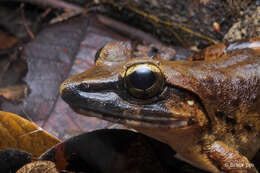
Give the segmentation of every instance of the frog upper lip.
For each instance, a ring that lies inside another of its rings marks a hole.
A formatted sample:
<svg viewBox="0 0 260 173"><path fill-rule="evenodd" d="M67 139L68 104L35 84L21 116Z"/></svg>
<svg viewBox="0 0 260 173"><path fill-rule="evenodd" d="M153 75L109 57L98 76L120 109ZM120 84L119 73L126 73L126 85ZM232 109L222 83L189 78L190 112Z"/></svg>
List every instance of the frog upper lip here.
<svg viewBox="0 0 260 173"><path fill-rule="evenodd" d="M167 120L156 120L150 121L144 118L145 119L127 118L117 118L116 121L114 120L116 119L112 116L104 116L101 118L109 121L119 122L117 123L125 124L131 126L139 126L141 125L143 127L164 127L175 128L179 128L186 127L190 125L189 121L185 120L170 120L170 119L166 121Z"/></svg>
<svg viewBox="0 0 260 173"><path fill-rule="evenodd" d="M189 119L178 119L171 117L163 117L157 118L149 116L144 117L130 116L124 116L126 115L121 116L117 116L112 114L108 114L103 112L98 113L100 112L90 110L86 110L82 108L78 107L74 107L72 106L74 110L75 111L81 114L85 115L99 118L116 123L124 124L130 126L140 126L141 123L142 127L159 127L176 128L180 128L190 126L193 124L191 120Z"/></svg>

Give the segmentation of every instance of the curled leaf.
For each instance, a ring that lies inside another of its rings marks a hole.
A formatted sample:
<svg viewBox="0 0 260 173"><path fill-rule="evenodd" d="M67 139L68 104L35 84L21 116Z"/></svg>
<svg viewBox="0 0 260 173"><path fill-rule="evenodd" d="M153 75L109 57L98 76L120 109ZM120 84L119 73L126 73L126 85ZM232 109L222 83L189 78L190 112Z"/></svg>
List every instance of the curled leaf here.
<svg viewBox="0 0 260 173"><path fill-rule="evenodd" d="M15 114L6 112L0 111L0 150L3 150L9 148L13 148L20 149L26 151L30 153L34 156L38 156L51 147L60 142L60 140L53 136L48 133L33 123Z"/></svg>

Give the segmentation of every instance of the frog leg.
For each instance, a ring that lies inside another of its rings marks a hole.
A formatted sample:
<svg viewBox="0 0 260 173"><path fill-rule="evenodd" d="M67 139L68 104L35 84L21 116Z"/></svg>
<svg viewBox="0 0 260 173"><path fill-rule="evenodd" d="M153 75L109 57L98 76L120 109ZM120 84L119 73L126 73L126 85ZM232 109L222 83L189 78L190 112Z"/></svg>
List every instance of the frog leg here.
<svg viewBox="0 0 260 173"><path fill-rule="evenodd" d="M258 172L254 166L254 164L250 163L250 162L246 157L242 155L236 150L228 146L224 143L220 141L215 141L211 146L208 152L208 155L209 157L222 171L232 173L240 173L244 172L249 173L258 173Z"/></svg>

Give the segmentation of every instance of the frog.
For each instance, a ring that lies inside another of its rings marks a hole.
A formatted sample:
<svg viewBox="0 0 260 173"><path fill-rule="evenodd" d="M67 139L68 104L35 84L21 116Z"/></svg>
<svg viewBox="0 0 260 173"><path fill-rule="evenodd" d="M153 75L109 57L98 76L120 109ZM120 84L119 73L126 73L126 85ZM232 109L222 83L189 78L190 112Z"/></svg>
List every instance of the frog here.
<svg viewBox="0 0 260 173"><path fill-rule="evenodd" d="M97 52L94 66L81 73L72 76L64 81L60 87L60 94L64 101L76 112L88 116L92 116L113 122L122 124L141 133L167 144L177 152L176 156L190 164L210 172L258 172L251 160L260 148L260 38L251 38L232 42L223 42L208 47L194 54L187 59L174 61L163 59L156 55L151 56L145 55L134 57L131 44L127 42L110 42L106 44Z"/></svg>

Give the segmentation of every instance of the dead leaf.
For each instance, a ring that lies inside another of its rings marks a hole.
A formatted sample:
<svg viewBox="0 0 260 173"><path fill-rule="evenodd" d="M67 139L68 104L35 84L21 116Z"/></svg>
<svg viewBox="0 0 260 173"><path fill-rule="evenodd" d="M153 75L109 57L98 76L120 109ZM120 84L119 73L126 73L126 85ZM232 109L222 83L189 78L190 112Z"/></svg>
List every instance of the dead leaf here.
<svg viewBox="0 0 260 173"><path fill-rule="evenodd" d="M18 170L16 173L59 173L57 169L56 170L56 166L53 162L49 161L34 161L36 162L32 162L27 164Z"/></svg>
<svg viewBox="0 0 260 173"><path fill-rule="evenodd" d="M0 49L7 49L12 47L17 43L17 39L16 38L11 36L4 32L0 32Z"/></svg>
<svg viewBox="0 0 260 173"><path fill-rule="evenodd" d="M17 85L11 86L4 88L0 88L0 96L4 97L5 99L13 101L17 101L25 97L28 93L28 87L26 85L22 84L23 85Z"/></svg>
<svg viewBox="0 0 260 173"><path fill-rule="evenodd" d="M0 111L0 150L3 150L9 148L14 148L23 150L28 152L37 157L38 156L51 147L60 142L60 140L53 136L48 133L33 123L15 114L6 112Z"/></svg>

